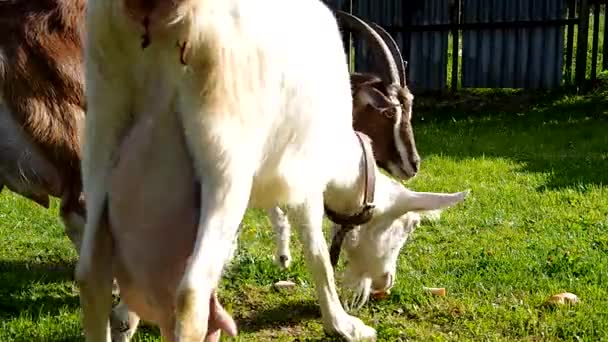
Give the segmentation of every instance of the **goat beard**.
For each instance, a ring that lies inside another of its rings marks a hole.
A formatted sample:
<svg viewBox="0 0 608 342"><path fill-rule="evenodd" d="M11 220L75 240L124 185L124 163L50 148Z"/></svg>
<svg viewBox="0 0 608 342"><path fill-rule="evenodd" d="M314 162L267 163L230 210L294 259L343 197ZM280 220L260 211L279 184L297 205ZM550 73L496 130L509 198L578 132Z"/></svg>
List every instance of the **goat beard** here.
<svg viewBox="0 0 608 342"><path fill-rule="evenodd" d="M347 310L358 310L369 300L371 292L371 278L365 277L358 279L352 278L347 275L345 278L343 283L345 287L346 291L346 299L343 304Z"/></svg>

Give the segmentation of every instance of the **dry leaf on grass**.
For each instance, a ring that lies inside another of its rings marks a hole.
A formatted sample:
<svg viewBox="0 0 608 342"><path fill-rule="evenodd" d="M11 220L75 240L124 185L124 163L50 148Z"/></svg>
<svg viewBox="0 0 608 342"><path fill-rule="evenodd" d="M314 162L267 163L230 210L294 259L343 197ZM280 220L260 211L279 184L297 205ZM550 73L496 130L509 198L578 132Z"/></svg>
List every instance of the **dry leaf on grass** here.
<svg viewBox="0 0 608 342"><path fill-rule="evenodd" d="M446 296L446 289L444 288L435 288L423 287L423 289L437 296Z"/></svg>
<svg viewBox="0 0 608 342"><path fill-rule="evenodd" d="M273 284L273 286L277 289L289 289L295 287L296 285L294 282L290 281L279 281Z"/></svg>
<svg viewBox="0 0 608 342"><path fill-rule="evenodd" d="M558 294L554 295L552 295L547 301L547 303L555 305L571 304L575 304L579 301L578 297L574 294L566 292Z"/></svg>

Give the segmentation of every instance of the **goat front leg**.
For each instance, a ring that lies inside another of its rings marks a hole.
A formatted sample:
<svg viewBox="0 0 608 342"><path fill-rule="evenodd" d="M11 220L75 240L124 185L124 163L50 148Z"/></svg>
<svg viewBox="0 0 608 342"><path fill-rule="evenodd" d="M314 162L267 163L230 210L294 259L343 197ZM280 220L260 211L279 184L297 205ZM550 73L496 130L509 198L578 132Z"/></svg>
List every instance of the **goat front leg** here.
<svg viewBox="0 0 608 342"><path fill-rule="evenodd" d="M275 235L276 249L274 262L282 269L287 269L291 262L290 247L289 247L291 231L291 227L286 214L277 206L267 210Z"/></svg>
<svg viewBox="0 0 608 342"><path fill-rule="evenodd" d="M209 316L209 299L212 293L217 286L224 266L229 256L240 223L247 207L251 185L252 173L248 175L233 170L222 177L203 175L201 185L201 206L198 230L193 253L177 292L177 306L176 310L177 320L176 329L177 341L199 341L207 335L207 324Z"/></svg>
<svg viewBox="0 0 608 342"><path fill-rule="evenodd" d="M361 320L346 313L337 294L333 269L331 265L329 253L322 228L323 210L323 198L320 194L313 201L294 207L294 212L291 216L292 220L297 219L296 229L298 230L300 239L303 245L305 260L308 268L312 275L320 305L325 330L331 333L338 333L348 341L360 341L375 340L376 334L374 329L364 324Z"/></svg>
<svg viewBox="0 0 608 342"><path fill-rule="evenodd" d="M181 118L187 146L191 156L195 172L201 186L200 214L196 238L192 254L177 291L175 334L177 341L202 341L208 333L208 321L210 312L209 300L218 283L225 264L228 260L239 227L248 205L254 173L252 166L257 164L251 161L247 142L251 140L240 129L240 123L229 120L238 120L237 116L230 118L230 114L182 112Z"/></svg>
<svg viewBox="0 0 608 342"><path fill-rule="evenodd" d="M64 228L65 233L71 241L79 256L81 251L82 238L85 227L85 223L86 219L84 195L83 195L80 187L71 188L64 192L61 199L60 210L60 215Z"/></svg>
<svg viewBox="0 0 608 342"><path fill-rule="evenodd" d="M71 211L61 215L61 220L63 224L65 233L72 243L77 252L78 255L80 255L81 246L83 233L85 224L85 218L73 211Z"/></svg>

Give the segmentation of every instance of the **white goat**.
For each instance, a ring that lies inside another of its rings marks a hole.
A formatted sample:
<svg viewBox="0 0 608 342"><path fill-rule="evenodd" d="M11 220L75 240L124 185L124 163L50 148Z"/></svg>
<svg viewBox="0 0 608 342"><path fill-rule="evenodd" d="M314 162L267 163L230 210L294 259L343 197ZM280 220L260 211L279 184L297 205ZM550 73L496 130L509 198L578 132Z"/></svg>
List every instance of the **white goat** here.
<svg viewBox="0 0 608 342"><path fill-rule="evenodd" d="M375 338L375 330L345 312L339 301L322 229L323 201L338 213L351 214L359 210L363 185L362 152L352 128L350 83L345 55L335 18L320 1L288 0L193 0L170 1L110 0L89 2L87 11L86 92L88 107L83 155L83 182L88 215L76 275L80 288L86 338L90 341L109 341L108 316L110 312L112 273L116 275L125 302L145 319L158 323L166 340L200 341L210 332L213 295L246 207L268 208L280 204L287 205L303 242L306 261L314 279L326 331L336 332L351 341ZM416 193L405 189L376 170L376 215L370 224L389 223L411 210L426 210L449 206L462 200L467 193L446 194ZM133 121L143 126L148 118L162 127L154 135L134 135L139 144L120 144ZM169 219L181 211L179 204L198 209L173 225ZM137 171L147 155L158 166ZM199 207L187 189L197 181ZM162 250L149 248L151 242L168 241ZM154 178L159 186L138 187L138 180L145 184ZM147 147L159 155L132 152ZM177 188L162 183L164 179L179 181ZM175 201L159 202L173 190ZM175 158L175 164L162 165L157 161ZM144 32L144 51L140 46L140 30ZM145 219L144 210L159 220ZM163 259L151 254L161 252ZM190 219L197 221L191 228Z"/></svg>
<svg viewBox="0 0 608 342"><path fill-rule="evenodd" d="M341 11L335 11L341 28L347 30L364 39L376 61L376 73L351 73L351 82L353 105L353 128L367 135L372 141L374 155L377 165L393 176L401 180L407 180L415 176L419 170L420 160L416 146L411 121L412 116L413 96L406 84L405 65L396 42L383 28L376 24L368 22L349 13ZM274 230L277 247L274 262L281 268L289 267L291 260L289 244L291 231L288 218L277 206L267 211Z"/></svg>

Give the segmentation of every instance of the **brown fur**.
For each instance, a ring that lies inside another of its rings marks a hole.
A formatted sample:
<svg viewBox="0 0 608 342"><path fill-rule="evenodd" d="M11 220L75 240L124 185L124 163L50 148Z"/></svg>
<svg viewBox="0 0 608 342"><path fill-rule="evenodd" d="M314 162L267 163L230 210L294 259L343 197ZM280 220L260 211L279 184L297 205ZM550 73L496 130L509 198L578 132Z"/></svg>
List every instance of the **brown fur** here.
<svg viewBox="0 0 608 342"><path fill-rule="evenodd" d="M394 136L385 132L391 132L394 124L394 105L388 97L389 88L382 79L374 74L362 73L352 73L351 82L353 98L353 126L355 130L363 132L373 139L374 154L378 165L388 171L387 164L390 160L397 164L401 159L394 142ZM400 135L412 162L414 170L418 170L420 161L415 144L411 121L410 112L412 107L411 94L407 87L397 87L396 92L403 114Z"/></svg>
<svg viewBox="0 0 608 342"><path fill-rule="evenodd" d="M86 106L83 85L82 54L83 21L86 4L84 0L9 0L0 2L0 92L3 102L13 115L15 120L59 172L62 179L62 193L67 196L63 197L62 211L76 210L81 212L80 147L77 116L85 114ZM49 193L53 196L60 196L63 194Z"/></svg>

